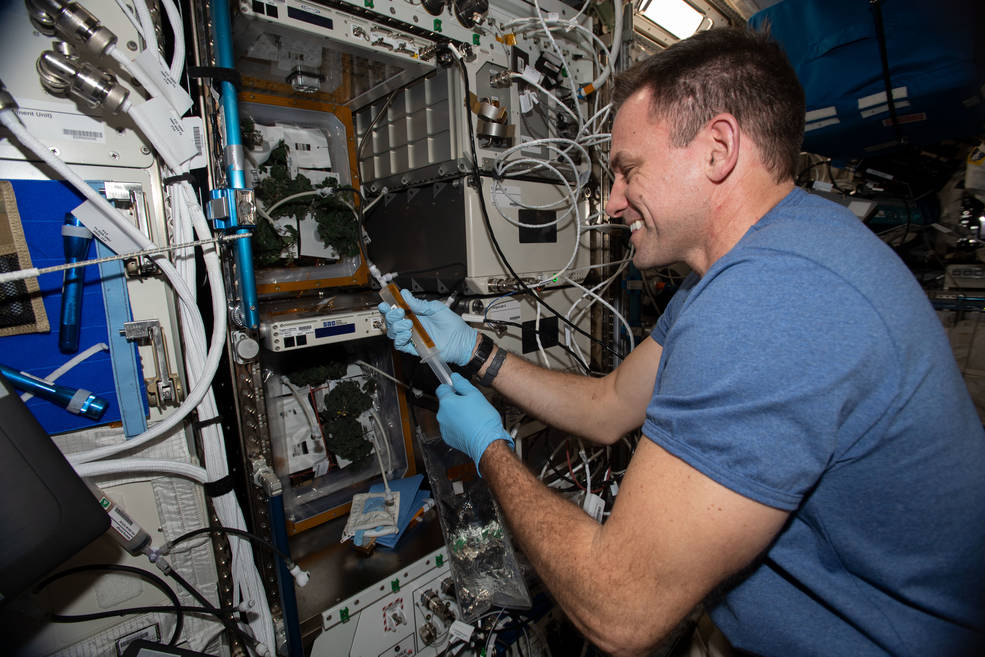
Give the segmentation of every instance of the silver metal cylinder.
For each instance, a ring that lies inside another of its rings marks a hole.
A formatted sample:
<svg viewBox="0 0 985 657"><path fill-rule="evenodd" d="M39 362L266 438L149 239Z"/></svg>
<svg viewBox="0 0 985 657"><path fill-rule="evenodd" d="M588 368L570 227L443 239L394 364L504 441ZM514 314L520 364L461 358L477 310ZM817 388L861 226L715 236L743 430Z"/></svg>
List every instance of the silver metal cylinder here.
<svg viewBox="0 0 985 657"><path fill-rule="evenodd" d="M56 51L46 51L39 57L36 67L43 85L51 94L59 96L73 96L93 108L102 108L114 114L118 112L128 97L128 91L116 82L115 77L90 64L79 61Z"/></svg>

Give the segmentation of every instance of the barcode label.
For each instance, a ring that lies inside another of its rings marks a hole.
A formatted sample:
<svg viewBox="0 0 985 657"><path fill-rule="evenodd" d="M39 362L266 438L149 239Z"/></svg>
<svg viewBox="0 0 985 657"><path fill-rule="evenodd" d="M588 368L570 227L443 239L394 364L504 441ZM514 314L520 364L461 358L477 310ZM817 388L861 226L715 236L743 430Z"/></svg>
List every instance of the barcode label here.
<svg viewBox="0 0 985 657"><path fill-rule="evenodd" d="M61 133L73 139L88 141L101 141L104 137L103 133L99 131L79 130L67 128L63 128Z"/></svg>
<svg viewBox="0 0 985 657"><path fill-rule="evenodd" d="M203 152L202 145L201 127L196 124L193 128L193 137L195 146L198 153L200 154Z"/></svg>

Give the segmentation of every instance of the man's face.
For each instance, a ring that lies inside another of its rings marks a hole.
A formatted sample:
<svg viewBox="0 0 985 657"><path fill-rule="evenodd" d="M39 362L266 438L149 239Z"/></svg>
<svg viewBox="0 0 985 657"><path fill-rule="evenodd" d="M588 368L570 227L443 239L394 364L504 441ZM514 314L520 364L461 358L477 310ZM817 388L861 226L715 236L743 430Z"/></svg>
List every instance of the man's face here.
<svg viewBox="0 0 985 657"><path fill-rule="evenodd" d="M671 144L668 122L651 116L649 90L636 93L624 102L613 123L610 161L615 177L605 209L608 215L619 219L633 230L630 239L636 250L633 263L640 268L663 266L682 261L691 264L702 249L706 198L701 186L703 171L697 140L680 149Z"/></svg>

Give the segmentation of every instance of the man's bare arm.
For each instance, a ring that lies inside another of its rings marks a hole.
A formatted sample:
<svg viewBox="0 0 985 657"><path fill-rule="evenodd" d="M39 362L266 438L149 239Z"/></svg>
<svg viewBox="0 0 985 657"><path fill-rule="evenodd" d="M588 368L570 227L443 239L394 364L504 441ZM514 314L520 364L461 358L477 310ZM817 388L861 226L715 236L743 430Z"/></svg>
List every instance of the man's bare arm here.
<svg viewBox="0 0 985 657"><path fill-rule="evenodd" d="M585 636L606 652L619 656L645 655L723 579L743 568L765 549L786 521L787 513L750 500L718 484L644 437L632 460L607 523L599 525L576 506L543 485L521 464L503 440L492 443L481 457L481 471L495 493L517 541L563 609Z"/></svg>
<svg viewBox="0 0 985 657"><path fill-rule="evenodd" d="M604 377L598 378L547 370L513 354L508 354L492 386L515 404L546 423L568 432L600 443L611 444L627 433L642 425L647 405L651 395L663 348L649 336L612 372ZM479 374L483 374L494 357L490 357Z"/></svg>

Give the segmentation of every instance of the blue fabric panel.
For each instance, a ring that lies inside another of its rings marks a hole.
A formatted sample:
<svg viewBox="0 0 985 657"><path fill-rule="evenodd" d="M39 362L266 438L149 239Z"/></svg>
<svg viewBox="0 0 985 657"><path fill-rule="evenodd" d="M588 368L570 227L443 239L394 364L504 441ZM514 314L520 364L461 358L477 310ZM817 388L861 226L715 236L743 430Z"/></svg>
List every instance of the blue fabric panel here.
<svg viewBox="0 0 985 657"><path fill-rule="evenodd" d="M61 233L65 215L86 200L71 187L58 181L13 180L12 183L23 228L34 267L41 268L65 263ZM82 416L75 415L47 401L34 397L28 403L28 407L48 434L56 434L121 420L109 351L105 351L94 355L58 379L58 384L87 389L110 402L102 419L98 422ZM58 346L58 326L61 300L62 272L39 276L40 292L52 331L46 334L26 334L0 338L0 363L42 378L75 355L60 353ZM82 351L99 342L108 342L106 326L98 268L86 267L79 350ZM89 258L96 257L96 248L90 245Z"/></svg>
<svg viewBox="0 0 985 657"><path fill-rule="evenodd" d="M785 0L750 17L749 24L757 28L768 22L772 35L782 44L805 90L807 111L835 106L839 123L806 132L804 149L840 159L879 154L893 145L896 136L886 111L864 118L859 111L859 98L885 91L874 13L866 0ZM981 43L980 29L985 22L985 10L980 0L885 0L882 7L892 88L907 87L907 105L896 110L905 140L917 144L977 135L985 125L985 107L980 90L985 79L985 50Z"/></svg>

